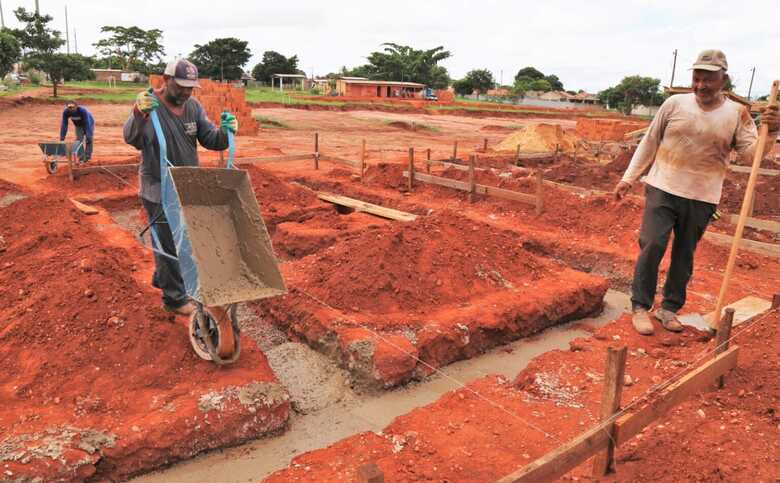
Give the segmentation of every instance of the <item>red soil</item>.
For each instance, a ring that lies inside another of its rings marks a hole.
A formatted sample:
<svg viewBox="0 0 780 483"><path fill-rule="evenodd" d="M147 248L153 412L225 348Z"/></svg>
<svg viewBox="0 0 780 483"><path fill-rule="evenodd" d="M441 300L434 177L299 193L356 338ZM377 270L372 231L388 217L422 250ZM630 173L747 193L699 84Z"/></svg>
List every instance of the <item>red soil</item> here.
<svg viewBox="0 0 780 483"><path fill-rule="evenodd" d="M367 230L324 251L285 265L283 271L291 291L290 295L258 304L262 315L315 347L329 353L336 349L343 363L349 367L357 378L371 384L394 385L430 371L405 354L414 353L431 365L438 366L478 353L499 343L525 336L552 325L599 311L607 284L601 279L570 270L553 261L535 256L522 247L523 239L515 233L480 224L449 213L440 213L406 224L395 224Z"/></svg>
<svg viewBox="0 0 780 483"><path fill-rule="evenodd" d="M388 481L446 480L453 481L493 481L522 467L597 423L606 345L628 345L627 373L634 382L623 390L623 407L649 390L651 386L680 372L702 352L713 347L693 331L679 336L667 332L651 338L639 338L624 318L597 331L593 338L572 341L570 352L554 351L536 358L517 378L513 386L500 377L488 376L394 420L378 434L364 433L294 458L289 468L273 474L264 481L329 481L353 479L357 469L366 462L376 462ZM780 320L777 313L756 324L756 332L737 339L741 348L738 367L726 380L726 388L689 399L617 451L617 472L606 481L771 481L779 467L776 432L780 419L775 408L780 398L777 383L779 357L774 347L780 340L774 327ZM589 461L572 471L570 478L588 479L592 467Z"/></svg>
<svg viewBox="0 0 780 483"><path fill-rule="evenodd" d="M66 196L55 193L24 199L0 210L3 221L0 231L8 247L0 256L0 353L0 461L5 472L15 478L71 479L98 478L123 479L204 450L230 444L283 428L288 417L289 403L261 352L247 341L239 363L226 369L198 359L191 350L183 323L159 309L159 293L139 284L135 275L151 257L130 242L127 249L104 242L105 232L92 223L111 223L105 213L89 218L74 209Z"/></svg>

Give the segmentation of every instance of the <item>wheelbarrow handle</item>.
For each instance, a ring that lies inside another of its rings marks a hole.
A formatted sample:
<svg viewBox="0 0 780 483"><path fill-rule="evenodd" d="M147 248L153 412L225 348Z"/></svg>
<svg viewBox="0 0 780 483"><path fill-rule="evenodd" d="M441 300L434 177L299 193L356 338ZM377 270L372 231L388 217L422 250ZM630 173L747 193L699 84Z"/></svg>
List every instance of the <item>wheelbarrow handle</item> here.
<svg viewBox="0 0 780 483"><path fill-rule="evenodd" d="M226 169L232 169L235 155L235 147L234 134L231 130L227 129L226 132L228 140L228 158L226 164ZM226 109L222 114L222 119L223 119L230 114Z"/></svg>

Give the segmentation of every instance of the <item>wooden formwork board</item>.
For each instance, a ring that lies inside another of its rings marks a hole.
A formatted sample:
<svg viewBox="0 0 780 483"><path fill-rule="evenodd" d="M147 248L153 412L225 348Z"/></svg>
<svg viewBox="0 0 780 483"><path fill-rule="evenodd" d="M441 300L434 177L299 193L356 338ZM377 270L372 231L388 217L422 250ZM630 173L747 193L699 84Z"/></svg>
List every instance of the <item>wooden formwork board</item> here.
<svg viewBox="0 0 780 483"><path fill-rule="evenodd" d="M257 157L236 158L234 161L235 164L244 163L253 164L260 163L283 162L290 161L311 160L315 154L311 154L302 154L280 155Z"/></svg>
<svg viewBox="0 0 780 483"><path fill-rule="evenodd" d="M617 445L622 444L682 401L713 384L719 376L736 367L739 347L733 346L687 374L661 391L659 395L650 403L635 411L608 419L517 471L499 480L500 483L520 482L527 483L542 481L551 481L562 476L598 452L604 450L613 437ZM607 431L614 426L614 437Z"/></svg>
<svg viewBox="0 0 780 483"><path fill-rule="evenodd" d="M486 185L474 184L474 193L488 196L495 197L528 203L536 205L538 197L534 195L513 191ZM430 175L424 173L414 172L414 180L451 188L467 192L471 190L470 184L467 182ZM409 172L404 170L403 176L409 178Z"/></svg>
<svg viewBox="0 0 780 483"><path fill-rule="evenodd" d="M780 257L780 244L775 244L751 240L742 238L740 241L740 248L756 253L772 257ZM733 236L719 233L711 232L707 231L704 235L704 239L714 244L722 246L731 246L733 242Z"/></svg>

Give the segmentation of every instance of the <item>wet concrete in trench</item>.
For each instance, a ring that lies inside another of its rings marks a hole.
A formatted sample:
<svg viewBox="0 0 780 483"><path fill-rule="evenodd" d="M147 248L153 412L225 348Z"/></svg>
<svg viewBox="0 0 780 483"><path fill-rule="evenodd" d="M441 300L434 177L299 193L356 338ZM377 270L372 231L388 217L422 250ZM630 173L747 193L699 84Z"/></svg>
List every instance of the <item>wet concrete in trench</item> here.
<svg viewBox="0 0 780 483"><path fill-rule="evenodd" d="M282 384L290 390L294 406L299 412L291 417L288 430L279 436L254 441L232 448L211 452L160 471L138 477L134 481L140 483L154 483L158 482L187 483L219 481L228 483L255 481L289 465L290 461L297 455L332 444L350 435L365 431L379 432L395 418L416 408L433 402L445 393L488 374L499 374L512 378L524 368L530 360L547 351L567 348L571 340L589 335L583 327L598 327L616 319L630 308L628 294L609 290L605 298L605 310L596 318L584 319L548 329L540 334L496 348L478 357L450 364L429 378L394 390L373 394L358 394L351 389L345 375L331 364L316 362L321 355L304 345L278 340L273 344L258 340ZM299 355L306 354L307 376L301 381L301 371L287 369L281 360L292 349ZM297 392L304 382L322 383L323 387L314 394Z"/></svg>

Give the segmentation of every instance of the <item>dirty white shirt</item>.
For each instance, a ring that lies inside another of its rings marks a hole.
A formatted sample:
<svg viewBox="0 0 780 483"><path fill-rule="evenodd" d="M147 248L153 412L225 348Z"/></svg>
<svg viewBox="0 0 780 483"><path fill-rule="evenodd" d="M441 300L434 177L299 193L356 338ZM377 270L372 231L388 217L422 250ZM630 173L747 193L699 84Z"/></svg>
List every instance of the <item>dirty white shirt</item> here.
<svg viewBox="0 0 780 483"><path fill-rule="evenodd" d="M634 182L644 173L648 166L652 164L645 180L647 184L671 194L686 198L716 204L720 202L722 187L729 162L729 155L733 148L742 159L752 157L757 141L757 130L746 107L726 97L722 105L710 111L700 109L694 93L673 95L663 103L638 147L623 177L623 181ZM767 151L772 149L774 139L769 139Z"/></svg>

